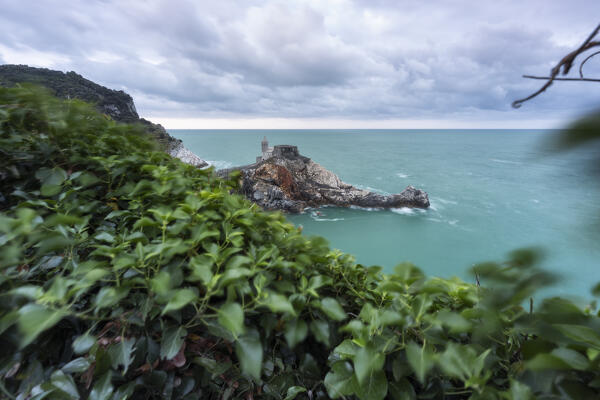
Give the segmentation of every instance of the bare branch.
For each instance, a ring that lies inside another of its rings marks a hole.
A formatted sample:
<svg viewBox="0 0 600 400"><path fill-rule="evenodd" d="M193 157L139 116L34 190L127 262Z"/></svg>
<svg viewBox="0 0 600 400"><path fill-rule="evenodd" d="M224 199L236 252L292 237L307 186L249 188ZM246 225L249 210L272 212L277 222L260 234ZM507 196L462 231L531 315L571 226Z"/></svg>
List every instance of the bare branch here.
<svg viewBox="0 0 600 400"><path fill-rule="evenodd" d="M523 75L523 78L542 80L566 81L579 81L596 82L600 82L600 79L584 78L568 78L544 77L527 75Z"/></svg>
<svg viewBox="0 0 600 400"><path fill-rule="evenodd" d="M579 68L580 77L583 78L583 67L586 62L590 59L599 54L600 54L600 51L596 52L595 52L590 55L583 60L580 65Z"/></svg>
<svg viewBox="0 0 600 400"><path fill-rule="evenodd" d="M600 41L591 41L597 35L600 30L600 23L576 51L575 50L563 57L557 65L553 68L552 68L550 76L545 84L537 91L525 98L514 101L511 105L515 108L518 108L525 102L537 96L545 91L549 87L550 87L555 80L565 80L555 78L560 73L561 67L563 70L563 75L567 75L570 70L576 57L580 54L592 48L600 45Z"/></svg>

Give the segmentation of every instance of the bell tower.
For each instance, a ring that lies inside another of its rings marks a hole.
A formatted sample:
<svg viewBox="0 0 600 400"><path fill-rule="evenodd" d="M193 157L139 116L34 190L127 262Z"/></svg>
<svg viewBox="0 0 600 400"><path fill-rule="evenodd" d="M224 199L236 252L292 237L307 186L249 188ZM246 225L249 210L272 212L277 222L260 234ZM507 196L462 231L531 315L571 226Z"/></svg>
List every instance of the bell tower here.
<svg viewBox="0 0 600 400"><path fill-rule="evenodd" d="M269 148L268 143L266 136L265 136L262 141L261 144L262 153L268 152Z"/></svg>

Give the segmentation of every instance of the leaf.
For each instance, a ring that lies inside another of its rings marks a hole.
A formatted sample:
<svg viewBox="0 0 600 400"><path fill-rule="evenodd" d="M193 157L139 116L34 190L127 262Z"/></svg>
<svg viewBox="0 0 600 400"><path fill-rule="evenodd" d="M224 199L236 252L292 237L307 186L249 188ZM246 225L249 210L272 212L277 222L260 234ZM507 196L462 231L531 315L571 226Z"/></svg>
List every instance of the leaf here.
<svg viewBox="0 0 600 400"><path fill-rule="evenodd" d="M18 326L23 335L21 339L21 347L25 347L36 339L39 334L53 326L63 318L67 314L61 310L51 310L36 304L27 304L19 310Z"/></svg>
<svg viewBox="0 0 600 400"><path fill-rule="evenodd" d="M52 385L66 395L70 399L79 399L80 397L78 392L77 387L71 375L66 375L62 370L56 370L52 375L50 381Z"/></svg>
<svg viewBox="0 0 600 400"><path fill-rule="evenodd" d="M328 322L320 320L313 320L310 325L310 329L313 335L317 341L323 344L328 347L330 346L330 333L329 326Z"/></svg>
<svg viewBox="0 0 600 400"><path fill-rule="evenodd" d="M416 400L416 395L415 391L413 387L407 379L403 378L398 382L392 382L394 381L389 382L388 390L390 395L391 395L392 399L397 400Z"/></svg>
<svg viewBox="0 0 600 400"><path fill-rule="evenodd" d="M100 233L95 235L94 238L99 241L105 241L103 242L113 243L115 239L114 236L107 232L102 232Z"/></svg>
<svg viewBox="0 0 600 400"><path fill-rule="evenodd" d="M256 381L260 381L261 372L263 355L263 349L257 332L250 332L254 334L248 334L240 337L236 343L236 355L240 361L240 365L243 372L253 377Z"/></svg>
<svg viewBox="0 0 600 400"><path fill-rule="evenodd" d="M37 179L39 179L42 185L60 185L67 179L67 175L66 171L61 168L57 167L52 169L46 168L42 168L37 171L35 175Z"/></svg>
<svg viewBox="0 0 600 400"><path fill-rule="evenodd" d="M356 393L360 400L379 400L385 398L388 390L388 383L386 378L385 371L379 370L369 377L363 384L359 384Z"/></svg>
<svg viewBox="0 0 600 400"><path fill-rule="evenodd" d="M415 373L418 379L422 383L424 383L427 372L434 366L434 359L433 355L429 349L425 345L422 347L418 346L415 342L409 342L406 347L406 352L407 360L409 364Z"/></svg>
<svg viewBox="0 0 600 400"><path fill-rule="evenodd" d="M244 313L242 308L239 303L231 302L233 303L227 303L220 308L218 312L218 320L219 324L231 332L235 338L244 333L245 330L244 325Z"/></svg>
<svg viewBox="0 0 600 400"><path fill-rule="evenodd" d="M286 328L284 334L289 347L294 348L298 343L302 342L306 338L308 331L308 327L306 323L303 319L299 318L294 319L286 322Z"/></svg>
<svg viewBox="0 0 600 400"><path fill-rule="evenodd" d="M186 288L176 290L171 298L163 309L161 316L171 311L180 309L189 303L197 299L197 295L195 291L191 289Z"/></svg>
<svg viewBox="0 0 600 400"><path fill-rule="evenodd" d="M549 370L569 370L573 369L578 370L586 370L589 366L589 362L587 358L575 350L564 348L558 348L549 353L542 353L538 354L532 359L525 364L526 368L536 371Z"/></svg>
<svg viewBox="0 0 600 400"><path fill-rule="evenodd" d="M358 350L353 358L354 368L357 378L358 383L362 386L372 379L376 372L381 370L385 361L385 356L377 351L370 345L358 349Z"/></svg>
<svg viewBox="0 0 600 400"><path fill-rule="evenodd" d="M306 392L306 388L299 386L291 386L293 387L289 387L287 391L286 396L283 400L291 400L295 399L297 395L301 393Z"/></svg>
<svg viewBox="0 0 600 400"><path fill-rule="evenodd" d="M114 287L103 287L98 293L95 299L95 306L98 310L103 308L107 308L113 306L125 297L129 292L129 288L124 286L116 288Z"/></svg>
<svg viewBox="0 0 600 400"><path fill-rule="evenodd" d="M61 369L62 371L69 374L72 373L80 373L84 372L89 369L91 364L87 359L83 357L79 357L71 361L65 365Z"/></svg>
<svg viewBox="0 0 600 400"><path fill-rule="evenodd" d="M94 345L96 341L95 337L91 335L88 332L75 339L72 345L75 354L81 354L85 353Z"/></svg>
<svg viewBox="0 0 600 400"><path fill-rule="evenodd" d="M324 384L328 394L333 400L342 396L348 396L356 392L359 386L355 375L350 363L343 361L339 361L333 364L331 371L328 372L324 380Z"/></svg>
<svg viewBox="0 0 600 400"><path fill-rule="evenodd" d="M135 338L130 338L128 339L123 339L118 343L111 346L108 351L112 362L112 367L116 370L119 366L123 366L123 375L125 375L132 360L132 354L134 350Z"/></svg>
<svg viewBox="0 0 600 400"><path fill-rule="evenodd" d="M357 352L360 347L350 339L346 339L334 349L334 353L339 355L342 359L346 359L353 358Z"/></svg>
<svg viewBox="0 0 600 400"><path fill-rule="evenodd" d="M200 280L207 288L213 277L213 273L212 269L213 261L209 257L201 256L196 256L191 258L189 263L189 267L192 271L192 275L186 278L192 282Z"/></svg>
<svg viewBox="0 0 600 400"><path fill-rule="evenodd" d="M559 324L552 325L556 328L567 337L573 340L584 343L596 349L596 350L600 350L600 335L590 328L586 326L579 325Z"/></svg>
<svg viewBox="0 0 600 400"><path fill-rule="evenodd" d="M265 305L274 312L281 312L290 314L295 316L295 311L290 301L284 296L280 294L272 292L268 292L268 295L264 302Z"/></svg>
<svg viewBox="0 0 600 400"><path fill-rule="evenodd" d="M174 358L182 347L184 339L187 334L186 329L180 326L169 326L163 333L162 342L161 340L160 357L163 359L170 360Z"/></svg>
<svg viewBox="0 0 600 400"><path fill-rule="evenodd" d="M98 379L96 383L93 387L91 393L90 391L89 400L109 400L111 397L113 391L113 387L111 383L111 371L108 371Z"/></svg>
<svg viewBox="0 0 600 400"><path fill-rule="evenodd" d="M334 320L339 321L346 319L347 315L337 300L333 298L328 297L321 300L320 308L326 315Z"/></svg>

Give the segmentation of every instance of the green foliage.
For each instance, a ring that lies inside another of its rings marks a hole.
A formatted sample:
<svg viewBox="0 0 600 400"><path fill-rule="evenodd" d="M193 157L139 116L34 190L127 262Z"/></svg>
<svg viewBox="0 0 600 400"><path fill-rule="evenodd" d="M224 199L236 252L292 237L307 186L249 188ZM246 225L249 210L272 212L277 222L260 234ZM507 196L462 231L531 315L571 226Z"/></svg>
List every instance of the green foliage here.
<svg viewBox="0 0 600 400"><path fill-rule="evenodd" d="M470 398L474 399L597 398L600 393L600 319L593 303L584 307L561 298L546 299L531 312L520 307L539 289L555 279L538 269L535 251L516 251L506 263L476 266L484 288L453 279L427 278L410 264L399 265L392 274L382 274L379 268L357 265L351 257L328 248L323 238L305 238L279 214L265 213L232 192L237 182L217 180L210 171L198 170L158 152L138 128L113 123L79 101L60 102L37 88L0 89L0 389L7 398L174 399L227 398L323 399L327 398L392 399Z"/></svg>

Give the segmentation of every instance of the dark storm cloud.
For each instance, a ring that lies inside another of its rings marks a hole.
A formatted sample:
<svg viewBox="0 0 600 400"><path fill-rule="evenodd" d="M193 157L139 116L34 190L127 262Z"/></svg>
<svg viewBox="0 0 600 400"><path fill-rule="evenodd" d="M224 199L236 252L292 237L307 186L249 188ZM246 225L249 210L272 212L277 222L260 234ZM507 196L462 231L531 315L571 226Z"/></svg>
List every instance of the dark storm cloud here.
<svg viewBox="0 0 600 400"><path fill-rule="evenodd" d="M520 79L522 73L547 74L553 62L579 44L595 24L600 6L583 0L550 4L545 1L490 1L442 0L433 5L412 1L359 0L313 1L221 1L217 2L165 1L135 2L81 0L72 2L0 0L0 59L7 63L22 63L77 72L106 86L125 89L133 94L141 114L168 117L210 117L229 116L343 118L447 118L464 117L485 118L488 113L506 112L507 118L514 116L544 119L549 111L561 116L600 100L586 85L558 86L520 111L510 111L509 102L535 89L539 83ZM590 65L588 73L600 72L595 65Z"/></svg>

